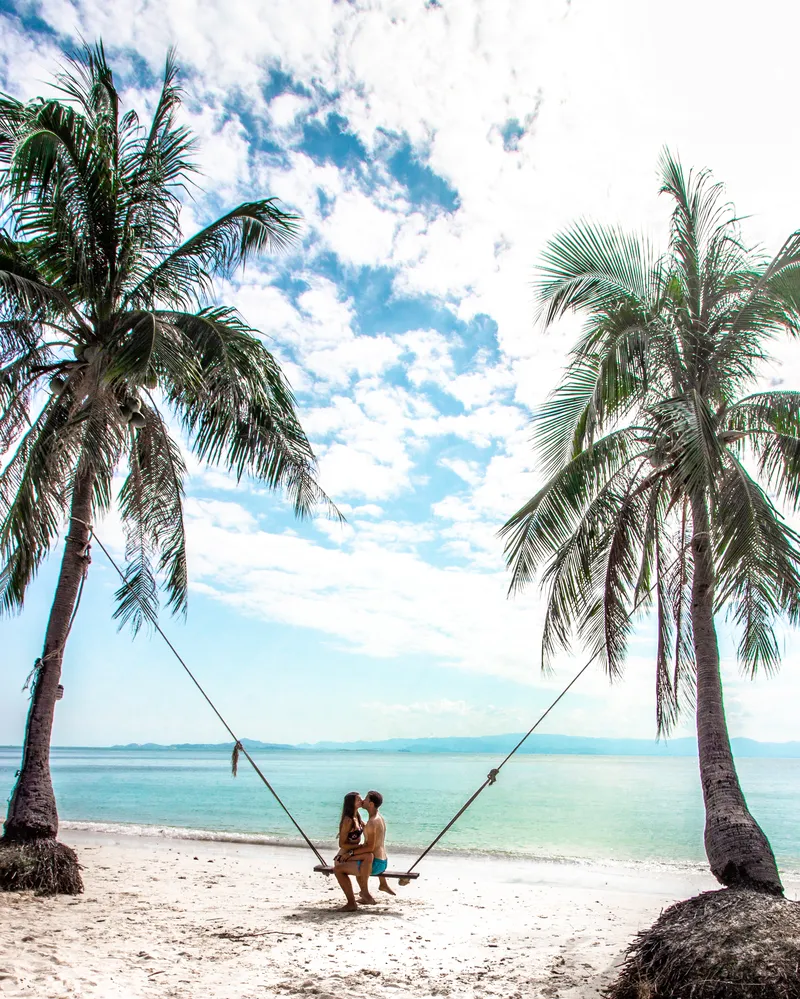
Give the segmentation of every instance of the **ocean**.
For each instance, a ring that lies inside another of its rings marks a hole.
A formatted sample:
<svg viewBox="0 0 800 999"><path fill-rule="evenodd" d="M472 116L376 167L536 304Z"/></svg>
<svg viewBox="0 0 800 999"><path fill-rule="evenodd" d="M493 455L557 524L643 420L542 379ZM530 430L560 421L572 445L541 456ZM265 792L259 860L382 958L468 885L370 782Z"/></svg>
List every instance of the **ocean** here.
<svg viewBox="0 0 800 999"><path fill-rule="evenodd" d="M703 865L703 809L695 759L560 755L531 755L514 758L436 848L449 851L526 856L538 859L688 865ZM237 779L231 777L229 754L223 750L70 749L53 750L52 772L63 828L80 827L133 833L297 843L297 832L242 756ZM325 857L333 856L342 796L349 791L381 790L391 846L408 851L426 846L499 761L486 755L348 752L255 751L254 758ZM800 873L800 759L740 759L737 764L749 806L768 835L782 869ZM0 788L9 796L20 755L17 749L0 749Z"/></svg>

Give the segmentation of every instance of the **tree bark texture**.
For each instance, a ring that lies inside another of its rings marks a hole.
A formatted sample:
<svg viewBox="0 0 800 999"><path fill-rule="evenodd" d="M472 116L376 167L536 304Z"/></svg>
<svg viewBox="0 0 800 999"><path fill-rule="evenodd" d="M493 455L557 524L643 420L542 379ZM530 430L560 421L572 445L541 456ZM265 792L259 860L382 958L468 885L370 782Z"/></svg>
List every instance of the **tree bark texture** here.
<svg viewBox="0 0 800 999"><path fill-rule="evenodd" d="M88 542L92 508L93 474L88 471L78 475L73 492L70 521L60 572L48 623L42 656L34 676L20 771L10 801L4 829L4 840L12 842L28 842L41 839L55 839L58 829L58 817L50 770L50 742L64 650L82 579L87 569L86 549Z"/></svg>
<svg viewBox="0 0 800 999"><path fill-rule="evenodd" d="M712 873L724 886L745 886L781 895L783 889L773 852L765 834L750 813L738 780L729 739L724 707L718 646L714 620L715 571L706 500L701 497L692 500L693 526L692 546L694 569L692 596L692 619L697 678L696 719L700 773L706 814L705 847Z"/></svg>

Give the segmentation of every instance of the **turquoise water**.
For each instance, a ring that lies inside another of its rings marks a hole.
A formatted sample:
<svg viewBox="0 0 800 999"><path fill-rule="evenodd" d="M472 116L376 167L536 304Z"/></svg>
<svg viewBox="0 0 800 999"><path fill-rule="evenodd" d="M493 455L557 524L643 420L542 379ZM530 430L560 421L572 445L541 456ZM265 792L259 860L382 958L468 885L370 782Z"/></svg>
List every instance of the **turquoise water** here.
<svg viewBox="0 0 800 999"><path fill-rule="evenodd" d="M658 758L534 755L517 757L505 768L496 786L488 788L441 843L444 849L592 860L703 863L702 807L696 761L690 758ZM205 830L214 835L241 834L279 841L296 841L297 833L243 758L237 780L231 779L229 755L224 751L63 749L53 751L53 777L62 821ZM412 848L427 844L498 762L490 756L463 754L304 753L271 751L253 754L313 840L331 854L343 793L378 788L385 796L384 812L392 845ZM737 762L750 807L768 834L783 869L800 870L800 759L743 759ZM17 750L0 749L0 789L9 795L19 758Z"/></svg>

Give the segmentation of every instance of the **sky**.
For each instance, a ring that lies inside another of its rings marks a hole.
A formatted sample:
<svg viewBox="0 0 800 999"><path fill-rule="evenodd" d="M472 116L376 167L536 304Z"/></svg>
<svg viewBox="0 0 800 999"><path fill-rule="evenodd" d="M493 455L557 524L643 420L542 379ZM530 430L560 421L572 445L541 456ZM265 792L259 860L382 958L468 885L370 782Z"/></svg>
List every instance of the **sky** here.
<svg viewBox="0 0 800 999"><path fill-rule="evenodd" d="M776 0L752 4L565 0L276 0L233 4L219 0L35 0L17 4L0 0L0 89L26 99L44 92L61 59L82 40L103 39L127 108L151 111L167 49L176 45L185 93L185 119L199 137L200 188L182 214L186 234L242 201L273 195L304 217L303 242L290 254L257 262L216 292L266 336L296 392L301 419L319 458L320 482L346 516L344 526L321 517L295 522L283 498L192 460L186 500L191 584L189 617L162 623L239 736L281 742L523 731L584 662L579 654L561 657L553 674L542 676L538 654L543 597L535 588L511 600L497 530L540 484L530 440L530 416L554 386L580 324L573 318L546 332L535 321L534 270L549 237L576 219L594 218L666 239L669 204L658 196L657 160L665 144L689 166L710 167L742 214L747 239L774 251L800 222L794 54L800 12ZM59 746L224 741L226 734L158 638L117 632L111 618L116 578L98 548L67 652L53 739ZM653 636L645 622L633 642L625 679L612 687L598 671L589 671L545 723L542 732L654 738ZM731 734L766 740L795 739L800 656L789 638L780 676L749 681L738 674L730 634L721 624L727 705ZM20 743L28 701L21 688L40 648L57 566L51 560L32 587L22 616L0 621L0 744ZM767 378L790 387L800 385L800 345L780 344ZM113 515L97 532L116 554L123 540ZM675 734L692 732L688 715Z"/></svg>

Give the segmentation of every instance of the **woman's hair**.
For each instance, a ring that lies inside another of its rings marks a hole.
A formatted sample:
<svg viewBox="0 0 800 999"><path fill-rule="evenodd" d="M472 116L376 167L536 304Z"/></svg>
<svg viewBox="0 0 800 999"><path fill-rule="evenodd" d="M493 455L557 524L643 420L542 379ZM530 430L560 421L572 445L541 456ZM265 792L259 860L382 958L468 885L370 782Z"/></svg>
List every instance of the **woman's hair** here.
<svg viewBox="0 0 800 999"><path fill-rule="evenodd" d="M356 812L355 801L359 796L359 792L350 792L344 795L342 812L340 824L346 820L344 819L356 820Z"/></svg>

